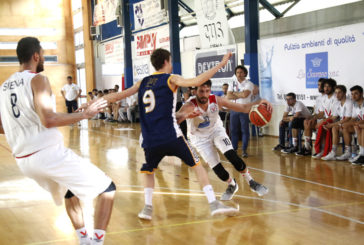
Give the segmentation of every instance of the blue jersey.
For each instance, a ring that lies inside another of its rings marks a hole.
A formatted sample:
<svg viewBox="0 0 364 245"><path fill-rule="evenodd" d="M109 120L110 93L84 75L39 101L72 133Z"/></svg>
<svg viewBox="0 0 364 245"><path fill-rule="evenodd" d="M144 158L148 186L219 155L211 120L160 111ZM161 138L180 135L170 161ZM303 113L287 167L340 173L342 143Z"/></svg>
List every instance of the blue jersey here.
<svg viewBox="0 0 364 245"><path fill-rule="evenodd" d="M144 148L150 148L176 140L179 137L183 135L177 123L175 116L177 94L170 86L169 81L171 77L171 74L159 73L154 73L154 74L143 79L140 85L138 93L138 102L139 106L141 127L143 139L142 146Z"/></svg>

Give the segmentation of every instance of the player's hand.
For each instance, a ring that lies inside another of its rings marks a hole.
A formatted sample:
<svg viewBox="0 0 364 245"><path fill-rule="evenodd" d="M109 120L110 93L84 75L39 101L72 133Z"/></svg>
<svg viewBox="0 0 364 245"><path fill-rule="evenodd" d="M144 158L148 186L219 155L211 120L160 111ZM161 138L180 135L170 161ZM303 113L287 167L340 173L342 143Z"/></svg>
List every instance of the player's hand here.
<svg viewBox="0 0 364 245"><path fill-rule="evenodd" d="M74 111L75 113L84 111L88 106L88 103L85 103L81 104L81 105L78 109Z"/></svg>
<svg viewBox="0 0 364 245"><path fill-rule="evenodd" d="M229 53L225 54L221 61L220 66L221 64L221 67L225 66L229 60L232 56L232 53L231 52L227 52Z"/></svg>
<svg viewBox="0 0 364 245"><path fill-rule="evenodd" d="M273 109L273 108L272 104L268 101L264 99L262 99L259 104L262 104L266 106L268 111L271 113L272 113Z"/></svg>
<svg viewBox="0 0 364 245"><path fill-rule="evenodd" d="M102 98L98 98L98 99L92 101L92 103L88 105L86 109L82 112L85 114L86 118L90 118L94 116L98 113L102 111L103 109L107 107L108 103L107 100L106 100Z"/></svg>
<svg viewBox="0 0 364 245"><path fill-rule="evenodd" d="M188 117L189 119L197 117L201 115L202 113L202 112L198 110L199 111L194 110L194 111L187 115L187 119Z"/></svg>

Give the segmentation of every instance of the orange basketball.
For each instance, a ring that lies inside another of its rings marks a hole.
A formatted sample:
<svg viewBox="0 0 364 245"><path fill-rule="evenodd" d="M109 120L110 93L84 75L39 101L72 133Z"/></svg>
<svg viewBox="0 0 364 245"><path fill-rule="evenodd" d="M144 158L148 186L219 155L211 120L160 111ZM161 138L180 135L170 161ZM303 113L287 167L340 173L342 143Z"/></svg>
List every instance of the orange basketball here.
<svg viewBox="0 0 364 245"><path fill-rule="evenodd" d="M266 106L262 104L258 105L253 105L249 113L249 118L252 124L253 124L260 127L266 125L271 119L271 112L268 111Z"/></svg>

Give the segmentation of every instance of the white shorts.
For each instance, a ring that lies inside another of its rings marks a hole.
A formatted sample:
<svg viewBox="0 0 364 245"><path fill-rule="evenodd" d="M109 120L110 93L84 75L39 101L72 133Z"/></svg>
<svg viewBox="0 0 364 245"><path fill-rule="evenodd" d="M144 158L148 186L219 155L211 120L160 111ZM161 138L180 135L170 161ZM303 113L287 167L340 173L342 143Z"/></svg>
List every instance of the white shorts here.
<svg viewBox="0 0 364 245"><path fill-rule="evenodd" d="M189 138L192 146L198 151L201 156L208 164L210 168L214 168L220 162L220 158L217 150L218 148L222 154L228 151L233 149L231 142L229 138L226 133L225 128L221 127L216 128L211 134L204 137L189 135Z"/></svg>
<svg viewBox="0 0 364 245"><path fill-rule="evenodd" d="M17 164L24 175L35 180L39 185L51 193L54 200L57 205L61 205L67 190L70 190L74 195L83 200L93 199L107 189L111 183L111 179L101 170L87 160L82 158L69 149L64 147L62 143L44 149L26 158L16 159Z"/></svg>

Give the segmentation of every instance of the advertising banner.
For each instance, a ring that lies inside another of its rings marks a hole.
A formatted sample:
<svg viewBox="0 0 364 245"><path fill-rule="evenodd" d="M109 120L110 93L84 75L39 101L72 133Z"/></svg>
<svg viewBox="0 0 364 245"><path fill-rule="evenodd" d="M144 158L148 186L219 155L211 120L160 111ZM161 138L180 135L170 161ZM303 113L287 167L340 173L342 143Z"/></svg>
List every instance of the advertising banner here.
<svg viewBox="0 0 364 245"><path fill-rule="evenodd" d="M123 39L124 38L120 38L110 41L104 43L105 65L106 64L118 64L123 63L124 58Z"/></svg>
<svg viewBox="0 0 364 245"><path fill-rule="evenodd" d="M228 83L232 78L234 74L234 70L237 65L237 57L236 50L237 50L235 45L230 45L232 46L227 46L213 49L197 51L195 61L195 75L197 76L202 73L210 69L218 64L226 53L232 52L232 56L225 67L221 68L214 76L211 80L212 82L212 91L221 91L223 83Z"/></svg>
<svg viewBox="0 0 364 245"><path fill-rule="evenodd" d="M163 48L169 50L170 50L169 25L163 25L163 26L146 31L140 32L134 35L135 45L135 53L136 57L138 57L149 56L155 49L159 48Z"/></svg>
<svg viewBox="0 0 364 245"><path fill-rule="evenodd" d="M95 26L100 25L116 20L116 10L119 3L119 0L101 0L95 5L94 10L93 23Z"/></svg>
<svg viewBox="0 0 364 245"><path fill-rule="evenodd" d="M161 8L160 0L146 0L133 4L134 22L134 29L135 31L144 29L149 27L158 25L162 23L167 22L167 15L165 10Z"/></svg>
<svg viewBox="0 0 364 245"><path fill-rule="evenodd" d="M259 67L260 89L261 97L265 98L275 103L280 104L285 104L284 95L290 92L297 93L297 99L302 101L308 106L313 106L317 95L317 80L322 77L335 79L338 83L346 86L348 91L354 85L364 85L364 78L361 74L364 66L364 56L360 55L364 49L364 23L351 25L294 35L260 40L258 44L259 54Z"/></svg>

